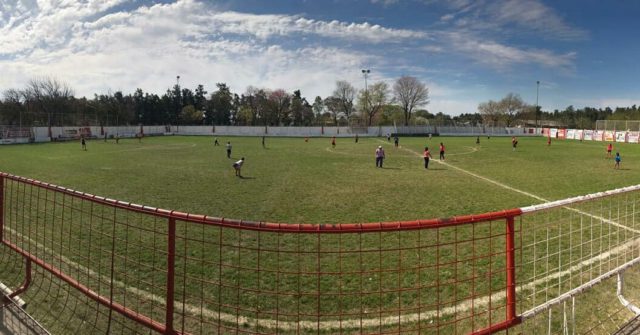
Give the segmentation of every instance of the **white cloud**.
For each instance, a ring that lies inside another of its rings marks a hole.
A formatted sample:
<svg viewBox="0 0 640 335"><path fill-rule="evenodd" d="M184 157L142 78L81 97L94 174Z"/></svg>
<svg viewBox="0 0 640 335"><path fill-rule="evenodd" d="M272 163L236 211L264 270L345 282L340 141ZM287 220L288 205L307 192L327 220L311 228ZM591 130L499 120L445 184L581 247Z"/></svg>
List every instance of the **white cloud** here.
<svg viewBox="0 0 640 335"><path fill-rule="evenodd" d="M488 40L479 40L474 36L461 33L449 33L443 35L448 42L451 43L451 47L455 49L479 63L486 64L494 68L500 69L504 69L516 64L527 64L531 63L540 65L551 68L556 68L566 70L573 70L573 64L576 54L572 52L563 54L558 54L548 50L534 49L522 49Z"/></svg>
<svg viewBox="0 0 640 335"><path fill-rule="evenodd" d="M537 0L507 0L494 3L488 7L487 11L497 22L503 25L514 24L526 29L530 29L540 32L545 38L558 39L583 39L587 37L587 32L579 28L570 26L552 9Z"/></svg>
<svg viewBox="0 0 640 335"><path fill-rule="evenodd" d="M394 4L399 3L400 0L371 0L371 3L376 4L381 4L385 6L393 5Z"/></svg>
<svg viewBox="0 0 640 335"><path fill-rule="evenodd" d="M488 31L511 34L534 33L539 37L545 39L574 40L582 40L588 37L587 31L569 24L551 8L545 5L540 0L496 0L492 1L480 0L472 2L465 0L449 1L444 3L457 12L449 13L441 17L441 22L453 22L456 27L477 31Z"/></svg>
<svg viewBox="0 0 640 335"><path fill-rule="evenodd" d="M181 84L190 87L203 83L207 89L213 90L216 82L225 82L239 93L248 85L268 88L301 89L306 96L328 95L338 79L360 81L359 70L363 64L376 65L376 56L342 47L320 46L315 43L303 43L293 47L285 47L274 43L268 38L298 34L379 43L426 36L423 32L392 29L366 23L354 23L310 20L300 16L274 15L257 15L218 11L205 3L189 0L138 8L127 12L113 10L123 0L55 3L48 0L41 0L37 7L24 10L20 20L15 16L4 21L20 23L0 26L0 71L8 76L0 80L0 85L8 87L23 87L27 80L35 76L51 75L69 83L79 96L118 90L130 92L139 87L148 92L161 93L174 83L175 75L181 74Z"/></svg>
<svg viewBox="0 0 640 335"><path fill-rule="evenodd" d="M251 35L261 39L266 39L272 37L285 36L293 34L313 34L323 37L336 38L376 43L389 42L399 42L405 39L424 38L428 36L425 32L401 29L392 29L366 23L351 23L336 21L319 21L298 16L280 15L259 15L231 12L225 12L212 15L210 23L212 29L226 33Z"/></svg>

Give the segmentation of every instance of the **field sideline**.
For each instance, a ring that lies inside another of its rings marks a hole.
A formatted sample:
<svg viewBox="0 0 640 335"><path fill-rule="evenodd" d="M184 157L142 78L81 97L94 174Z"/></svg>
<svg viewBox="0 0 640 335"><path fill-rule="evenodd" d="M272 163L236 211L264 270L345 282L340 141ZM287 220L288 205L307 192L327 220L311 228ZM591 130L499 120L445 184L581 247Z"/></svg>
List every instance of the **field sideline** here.
<svg viewBox="0 0 640 335"><path fill-rule="evenodd" d="M119 144L100 140L88 141L88 151L82 151L79 142L8 146L0 146L0 170L102 196L163 208L222 217L292 223L331 223L409 220L478 213L522 206L626 186L640 183L640 174L635 173L640 154L640 146L631 144L615 144L614 151L620 150L623 160L621 170L613 170L613 159L606 159L605 142L555 141L548 147L545 138L520 138L517 150L512 152L509 138L481 138L480 146L475 144L475 137L400 138L400 149L383 138L361 138L357 145L352 139L338 138L336 148L331 147L329 138L311 138L307 143L301 138L266 138L266 148L262 148L260 138L220 137L221 146L213 147L213 137L155 137L142 140L121 140ZM385 147L387 158L383 169L375 169L374 152L378 145ZM247 157L242 179L235 177L230 164L242 156ZM422 151L427 144L435 157L428 171L423 168ZM438 162L438 145L441 140L447 146L445 165ZM224 146L227 140L233 144L232 159L227 159Z"/></svg>

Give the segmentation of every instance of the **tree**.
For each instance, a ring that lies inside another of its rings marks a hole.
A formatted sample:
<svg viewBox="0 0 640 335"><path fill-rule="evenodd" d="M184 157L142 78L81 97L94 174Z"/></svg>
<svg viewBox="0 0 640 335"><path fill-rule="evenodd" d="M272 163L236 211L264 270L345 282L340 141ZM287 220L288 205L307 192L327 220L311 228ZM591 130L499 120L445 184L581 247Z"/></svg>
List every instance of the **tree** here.
<svg viewBox="0 0 640 335"><path fill-rule="evenodd" d="M382 111L384 106L388 103L390 93L388 86L385 82L377 82L372 85L366 90L361 90L358 100L358 104L363 112L367 119L367 126L371 126L374 118L378 113Z"/></svg>
<svg viewBox="0 0 640 335"><path fill-rule="evenodd" d="M194 104L193 104L196 110L204 110L206 106L206 97L207 91L205 91L203 85L198 85L195 91L194 98Z"/></svg>
<svg viewBox="0 0 640 335"><path fill-rule="evenodd" d="M290 112L292 119L293 125L302 126L302 125L307 126L311 125L314 117L314 113L312 111L312 107L308 103L305 98L302 97L300 90L295 90L291 100Z"/></svg>
<svg viewBox="0 0 640 335"><path fill-rule="evenodd" d="M269 93L267 103L267 118L269 122L269 125L275 126L280 125L289 125L290 121L289 109L291 102L291 97L288 93L281 89L279 89Z"/></svg>
<svg viewBox="0 0 640 335"><path fill-rule="evenodd" d="M340 112L344 113L344 114L348 120L352 113L354 108L353 101L355 99L356 91L354 87L350 83L346 81L336 81L336 88L333 93L333 97L338 98Z"/></svg>
<svg viewBox="0 0 640 335"><path fill-rule="evenodd" d="M201 110L197 110L194 105L188 105L184 107L183 106L180 117L183 122L187 124L201 124L203 119L203 113Z"/></svg>
<svg viewBox="0 0 640 335"><path fill-rule="evenodd" d="M491 126L496 126L500 118L501 113L500 110L501 108L499 103L495 101L491 100L490 101L478 104L478 111L482 117L484 124Z"/></svg>
<svg viewBox="0 0 640 335"><path fill-rule="evenodd" d="M231 124L231 117L234 98L228 86L224 83L216 83L218 90L211 94L211 96L208 107L206 109L208 117L205 122L212 122L218 125L227 125Z"/></svg>
<svg viewBox="0 0 640 335"><path fill-rule="evenodd" d="M322 98L320 96L316 96L312 108L313 108L313 112L316 118L319 118L323 113L325 109L324 103Z"/></svg>
<svg viewBox="0 0 640 335"><path fill-rule="evenodd" d="M517 114L525 110L526 105L518 94L510 93L500 101L500 114L502 114L504 120L507 127L512 126Z"/></svg>
<svg viewBox="0 0 640 335"><path fill-rule="evenodd" d="M408 76L403 76L396 80L393 86L394 98L402 108L404 112L404 125L407 126L411 117L414 108L416 107L423 106L429 103L429 93L428 89L424 84L414 77Z"/></svg>
<svg viewBox="0 0 640 335"><path fill-rule="evenodd" d="M339 98L332 96L325 98L324 102L323 103L327 110L330 114L334 124L337 126L338 124L337 117L341 110L341 102Z"/></svg>
<svg viewBox="0 0 640 335"><path fill-rule="evenodd" d="M68 111L69 101L74 94L72 89L65 83L61 82L56 79L48 77L43 78L36 78L29 81L26 88L23 92L24 101L33 106L37 112L41 113L46 116L47 121L46 123L50 126L54 124L63 125L63 114Z"/></svg>
<svg viewBox="0 0 640 335"><path fill-rule="evenodd" d="M13 89L9 89L4 92L4 103L0 101L0 124L12 124L23 125L23 114L24 108L21 100L22 96L21 92L17 90Z"/></svg>

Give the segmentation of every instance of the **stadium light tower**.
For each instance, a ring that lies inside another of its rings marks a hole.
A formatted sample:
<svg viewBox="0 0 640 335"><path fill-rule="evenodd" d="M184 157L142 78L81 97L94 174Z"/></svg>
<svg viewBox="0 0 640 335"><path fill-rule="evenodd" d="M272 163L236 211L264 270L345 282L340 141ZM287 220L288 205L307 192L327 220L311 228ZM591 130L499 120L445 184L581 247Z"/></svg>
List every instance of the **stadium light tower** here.
<svg viewBox="0 0 640 335"><path fill-rule="evenodd" d="M538 101L539 95L539 88L540 80L536 81L537 86L536 91L536 108L535 113L536 127L536 131L537 133L538 123L539 105Z"/></svg>
<svg viewBox="0 0 640 335"><path fill-rule="evenodd" d="M181 103L180 98L178 101L176 119L176 130L178 130L179 125L179 121L181 109ZM180 87L179 85L180 75L177 75L176 78L176 89L178 90L178 94L180 94Z"/></svg>
<svg viewBox="0 0 640 335"><path fill-rule="evenodd" d="M370 69L362 69L361 71L364 77L365 87L365 111L367 110L368 100L369 99L368 95L367 78L370 72Z"/></svg>

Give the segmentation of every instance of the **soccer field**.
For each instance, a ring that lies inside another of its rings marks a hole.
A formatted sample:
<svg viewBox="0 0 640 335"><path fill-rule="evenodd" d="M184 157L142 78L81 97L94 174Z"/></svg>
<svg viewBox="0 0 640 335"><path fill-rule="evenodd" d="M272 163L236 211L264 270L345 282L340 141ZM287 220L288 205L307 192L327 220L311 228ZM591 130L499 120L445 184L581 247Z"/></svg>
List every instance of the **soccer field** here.
<svg viewBox="0 0 640 335"><path fill-rule="evenodd" d="M85 152L77 142L0 147L0 170L118 200L191 213L246 220L322 224L414 220L482 213L541 203L640 183L635 165L640 154L640 145L615 144L623 159L621 169L613 170L613 158L607 158L604 142L555 141L548 147L545 138L520 138L517 150L511 149L511 138L481 137L477 146L475 137L400 138L399 148L384 138L338 139L334 149L329 138L267 138L263 149L260 138L218 137L221 146L213 146L213 137L153 137L142 140L89 141ZM238 230L179 222L177 229L178 300L183 308L182 328L195 333L228 333L240 324L248 333L278 330L282 333L350 333L362 328L374 332L418 332L423 329L457 333L479 328L474 322L487 322L486 299L504 290L505 275L504 219L477 225L456 226L452 228L361 234L297 234ZM155 320L162 320L166 273L163 254L167 236L166 221L39 191L16 186L17 199L38 194L27 206L40 210L30 223L17 205L8 205L10 221L7 236L41 253L42 257L101 293L135 305ZM614 224L601 224L612 216L596 205L586 204L534 216L516 225L517 248L523 251L517 265L521 296L539 302L585 281L588 276L628 261L629 252L612 253L604 265L598 254L638 237L635 219ZM374 150L381 145L387 153L383 169L375 168ZM422 151L428 145L434 157L428 170L423 167ZM243 179L235 176L231 164L244 156ZM637 201L615 198L609 208L623 209ZM60 307L70 320L89 312ZM84 328L57 324L56 332L72 333ZM446 145L446 161L438 161L438 143ZM232 158L227 158L224 144L229 141L233 144ZM38 241L23 238L33 230ZM497 306L492 312L500 315L504 307ZM533 302L525 300L522 308L529 308Z"/></svg>
<svg viewBox="0 0 640 335"><path fill-rule="evenodd" d="M621 170L613 170L614 160L606 157L605 142L555 141L548 147L545 138L520 138L517 150L512 152L510 138L482 137L480 145L475 144L476 137L401 138L398 149L384 138L361 138L357 145L352 138L338 138L336 147L332 148L329 138L311 138L307 143L301 138L266 138L266 148L262 147L260 138L220 137L221 146L213 146L213 137L146 137L141 144L136 139L115 141L88 140L88 151L82 151L79 142L8 146L0 146L0 171L40 180L85 192L130 202L193 213L240 219L295 223L345 223L424 219L485 212L527 205L626 186L640 183L637 165L640 160L640 145L615 144L614 151L619 151L623 159ZM375 168L374 150L383 145L387 156L383 169ZM235 177L231 164L242 156L246 158L242 179ZM422 151L427 145L434 156L428 171L423 168ZM438 161L438 146L442 141L446 148L446 162ZM224 145L228 140L233 144L232 159L227 159Z"/></svg>

